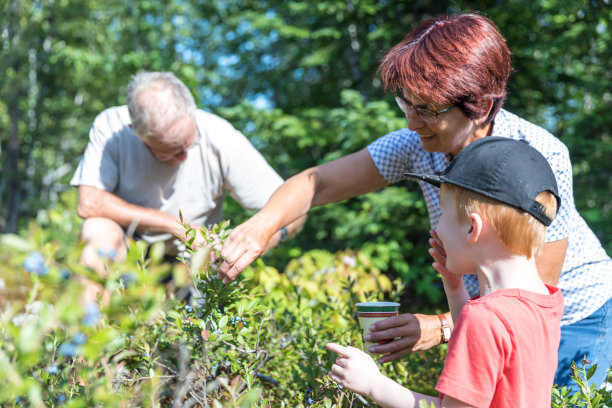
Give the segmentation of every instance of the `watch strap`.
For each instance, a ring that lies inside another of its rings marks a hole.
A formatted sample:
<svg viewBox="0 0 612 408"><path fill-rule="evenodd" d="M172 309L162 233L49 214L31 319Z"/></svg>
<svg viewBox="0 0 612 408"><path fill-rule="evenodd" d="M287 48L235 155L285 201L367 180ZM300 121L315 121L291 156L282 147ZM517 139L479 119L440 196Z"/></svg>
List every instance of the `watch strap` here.
<svg viewBox="0 0 612 408"><path fill-rule="evenodd" d="M450 339L452 330L452 326L448 320L445 314L439 314L437 315L440 321L441 325L441 337L442 343L448 343L449 339Z"/></svg>

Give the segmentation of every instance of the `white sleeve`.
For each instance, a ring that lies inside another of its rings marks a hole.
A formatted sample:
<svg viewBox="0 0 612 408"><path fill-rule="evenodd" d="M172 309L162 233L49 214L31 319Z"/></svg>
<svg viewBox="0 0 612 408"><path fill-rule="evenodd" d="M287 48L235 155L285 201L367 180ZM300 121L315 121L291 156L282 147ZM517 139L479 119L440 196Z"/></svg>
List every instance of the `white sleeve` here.
<svg viewBox="0 0 612 408"><path fill-rule="evenodd" d="M257 149L248 141L244 135L232 127L224 137L223 147L220 151L221 166L224 178L225 188L235 200L239 202L241 206L248 210L260 209L265 205L274 191L282 184L283 180L267 162Z"/></svg>
<svg viewBox="0 0 612 408"><path fill-rule="evenodd" d="M89 137L89 141L84 154L70 184L74 186L85 185L96 187L109 192L114 192L118 183L118 172L117 157L118 159L117 145L113 137L113 132L111 128L108 124L107 116L103 113L97 117L90 130Z"/></svg>

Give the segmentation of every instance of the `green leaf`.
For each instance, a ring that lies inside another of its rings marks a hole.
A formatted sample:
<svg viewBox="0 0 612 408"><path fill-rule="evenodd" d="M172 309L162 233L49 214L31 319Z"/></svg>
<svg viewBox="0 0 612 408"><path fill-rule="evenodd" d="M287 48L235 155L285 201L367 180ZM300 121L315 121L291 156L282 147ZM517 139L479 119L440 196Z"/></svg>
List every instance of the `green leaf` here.
<svg viewBox="0 0 612 408"><path fill-rule="evenodd" d="M222 329L226 327L229 319L227 315L225 315L221 317L218 322L218 328Z"/></svg>
<svg viewBox="0 0 612 408"><path fill-rule="evenodd" d="M26 252L31 251L33 247L32 247L31 243L15 234L5 234L0 236L0 246L20 252Z"/></svg>
<svg viewBox="0 0 612 408"><path fill-rule="evenodd" d="M597 364L593 364L589 369L586 375L587 380L591 379L592 377L595 373L597 368Z"/></svg>

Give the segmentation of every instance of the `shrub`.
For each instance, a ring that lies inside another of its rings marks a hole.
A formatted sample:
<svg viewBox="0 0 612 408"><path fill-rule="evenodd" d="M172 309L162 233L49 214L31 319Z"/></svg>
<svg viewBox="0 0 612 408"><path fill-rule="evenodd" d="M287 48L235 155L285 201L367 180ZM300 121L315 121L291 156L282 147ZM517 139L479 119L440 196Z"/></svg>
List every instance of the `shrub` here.
<svg viewBox="0 0 612 408"><path fill-rule="evenodd" d="M259 260L231 284L226 285L216 278L215 264L210 264L208 250L192 251L190 259L172 264L162 262L161 248L154 245L147 260L143 256L147 247L141 242L131 243L126 262L114 263L107 259L107 277L101 278L79 265L80 248L76 241L73 213L49 210L23 236L5 235L0 238L0 406L67 407L105 406L314 407L355 407L369 404L363 398L337 386L326 374L336 357L324 348L327 341L361 346L361 339L352 304L366 300L398 300L404 287L400 280L390 281L365 251L309 251L290 261L282 273ZM381 367L384 374L417 391L435 395L434 384L441 370L446 349L444 345ZM587 383L591 373L584 362L582 369L574 368L574 378L581 390L573 396L567 389L553 389L553 407L586 406L599 407L610 406L610 393ZM107 303L80 304L83 277L98 282L111 294ZM211 231L222 241L227 234L227 223ZM205 232L187 229L189 235Z"/></svg>
<svg viewBox="0 0 612 408"><path fill-rule="evenodd" d="M138 242L130 244L127 261L120 263L108 262L106 278L100 278L78 265L79 247L69 252L52 240L41 242L45 235L42 230L32 227L29 241L16 236L2 236L0 276L12 276L11 284L22 288L10 296L7 281L0 297L4 298L4 311L0 317L0 406L31 406L195 406L357 406L361 398L335 385L326 375L336 356L326 350L325 345L328 341L360 345L360 331L353 315L353 302L367 300L398 299L402 286L399 281L392 282L360 251L341 251L335 254L318 250L309 252L290 262L283 274L259 260L235 282L225 285L216 277L215 265L209 264L207 251L194 252L188 262L172 264L163 263L159 247L153 247L150 258L143 259L144 245ZM429 393L440 370L444 349L436 349L384 367L383 371L395 378L404 378L411 386ZM81 285L79 277L95 280L111 294L109 303L79 304ZM222 225L214 231L223 239L227 225Z"/></svg>

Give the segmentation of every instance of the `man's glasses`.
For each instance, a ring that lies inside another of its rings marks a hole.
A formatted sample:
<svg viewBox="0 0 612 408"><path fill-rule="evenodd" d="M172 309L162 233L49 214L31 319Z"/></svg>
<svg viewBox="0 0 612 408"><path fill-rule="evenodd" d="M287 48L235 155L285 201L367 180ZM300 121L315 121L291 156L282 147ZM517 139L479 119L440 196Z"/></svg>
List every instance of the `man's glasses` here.
<svg viewBox="0 0 612 408"><path fill-rule="evenodd" d="M196 133L192 142L189 146L178 152L174 154L168 155L160 155L154 152L149 146L145 144L147 147L159 162L166 162L171 161L183 155L188 151L200 143L201 137L198 129L196 127Z"/></svg>
<svg viewBox="0 0 612 408"><path fill-rule="evenodd" d="M457 106L454 105L439 111L435 111L425 108L415 108L412 103L409 102L399 95L396 95L395 98L396 102L401 110L407 115L410 115L412 112L414 110L419 118L424 122L428 124L433 124L437 123L438 116L451 110Z"/></svg>

